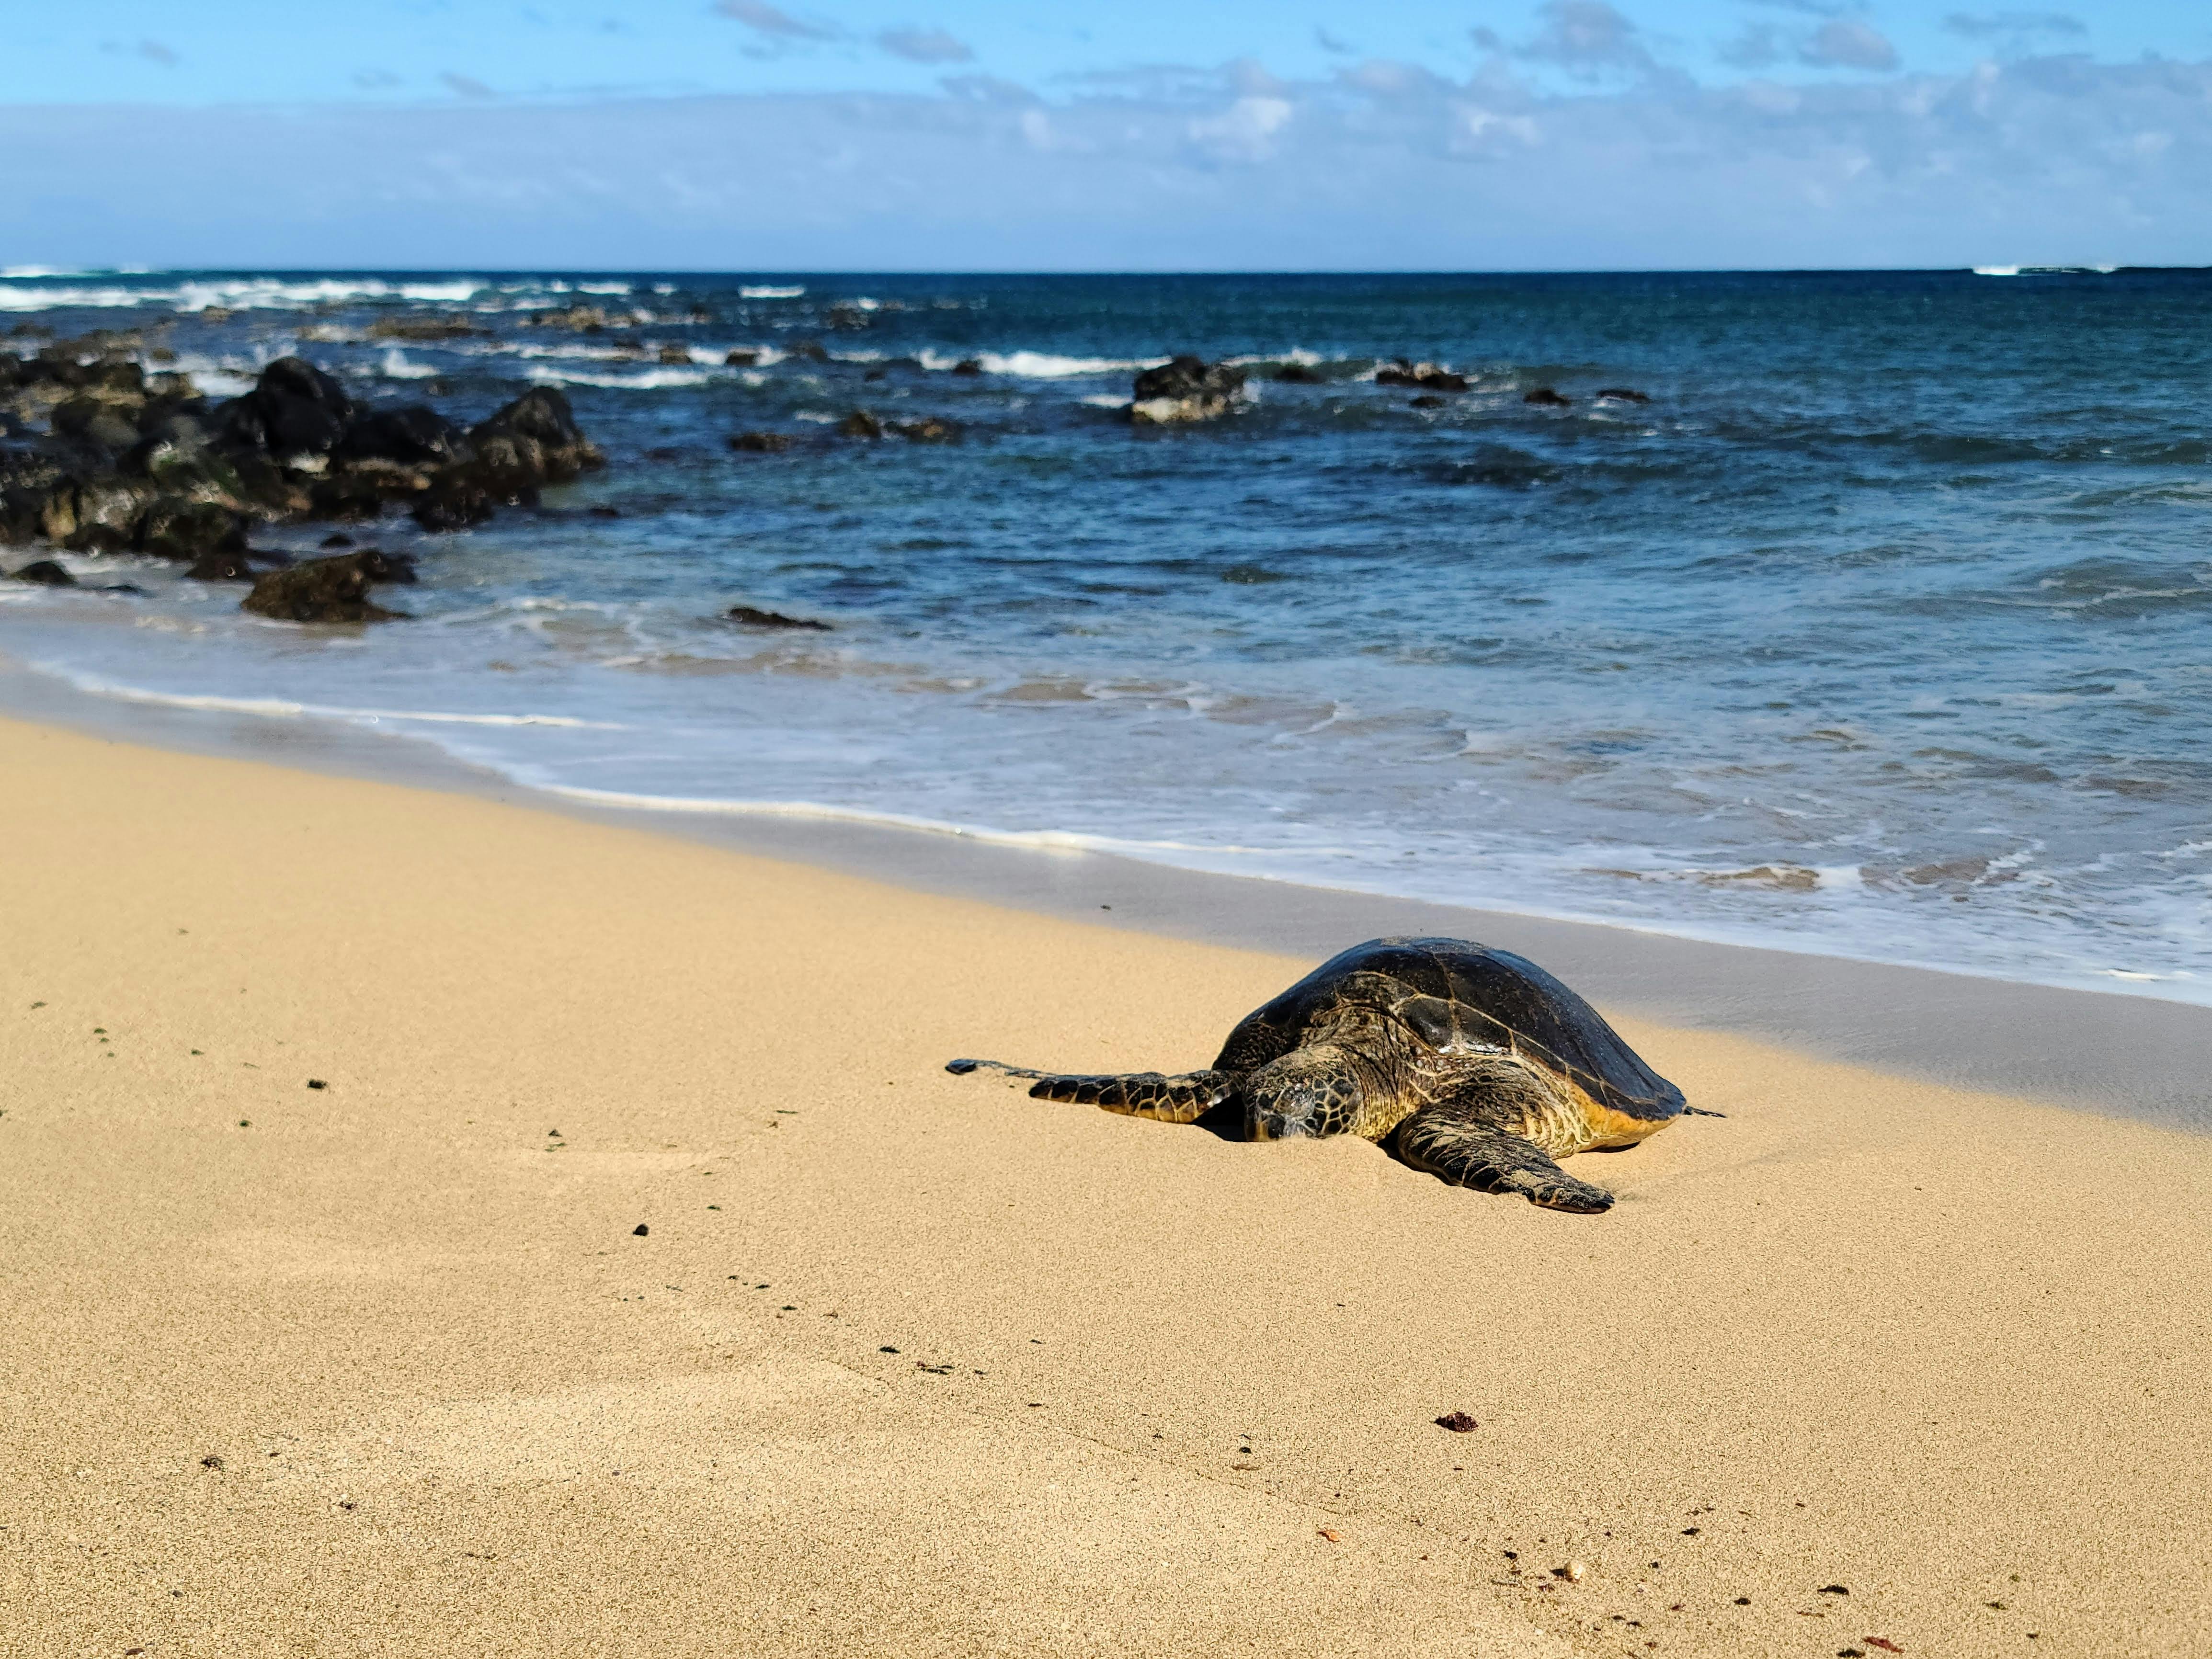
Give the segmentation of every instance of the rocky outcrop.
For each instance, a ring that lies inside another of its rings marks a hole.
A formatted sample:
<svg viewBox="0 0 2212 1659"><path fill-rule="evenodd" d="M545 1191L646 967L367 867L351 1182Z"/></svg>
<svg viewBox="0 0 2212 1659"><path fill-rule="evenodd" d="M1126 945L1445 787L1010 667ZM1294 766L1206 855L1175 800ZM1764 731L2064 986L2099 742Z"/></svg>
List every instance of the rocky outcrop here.
<svg viewBox="0 0 2212 1659"><path fill-rule="evenodd" d="M95 397L73 396L54 405L50 418L52 429L58 436L78 439L116 453L126 450L139 442L140 428L116 404Z"/></svg>
<svg viewBox="0 0 2212 1659"><path fill-rule="evenodd" d="M541 487L570 482L605 460L578 428L566 397L556 388L532 389L467 432L428 406L361 408L334 375L298 356L272 362L242 397L210 404L181 374L147 373L138 362L114 356L118 337L93 336L48 346L33 357L0 352L0 542L42 542L77 551L136 550L191 563L243 551L245 531L254 523L372 520L398 502L437 529L481 523L504 505L533 501Z"/></svg>
<svg viewBox="0 0 2212 1659"><path fill-rule="evenodd" d="M601 333L611 324L615 326L628 326L635 320L628 313L617 313L611 316L603 307L580 303L566 308L540 312L522 319L526 326L556 328L578 332Z"/></svg>
<svg viewBox="0 0 2212 1659"><path fill-rule="evenodd" d="M41 525L46 541L70 550L101 552L123 550L131 545L139 520L155 493L154 485L144 480L101 471L88 477L66 479L49 491L42 505Z"/></svg>
<svg viewBox="0 0 2212 1659"><path fill-rule="evenodd" d="M1566 407L1571 404L1572 399L1560 393L1551 386L1544 386L1534 388L1524 394L1522 401L1527 404L1546 407Z"/></svg>
<svg viewBox="0 0 2212 1659"><path fill-rule="evenodd" d="M374 604L368 596L373 584L395 579L383 573L391 567L385 555L367 550L309 561L259 576L240 607L250 613L295 623L356 623L397 619L402 615Z"/></svg>
<svg viewBox="0 0 2212 1659"><path fill-rule="evenodd" d="M277 458L327 456L345 435L353 415L353 404L336 378L302 359L286 356L270 364L263 371L253 390L223 405L217 410L219 429L230 447L264 451Z"/></svg>
<svg viewBox="0 0 2212 1659"><path fill-rule="evenodd" d="M462 464L473 457L473 451L462 430L427 404L368 411L355 422L332 452L335 459L354 467L417 468Z"/></svg>
<svg viewBox="0 0 2212 1659"><path fill-rule="evenodd" d="M538 387L514 400L465 434L467 455L434 475L412 515L424 528L437 531L459 530L490 519L501 506L534 504L541 487L568 483L605 465L603 454L582 435L565 394L552 387Z"/></svg>
<svg viewBox="0 0 2212 1659"><path fill-rule="evenodd" d="M538 387L522 395L470 430L467 440L474 451L474 460L464 465L490 488L512 489L571 483L584 472L604 466L604 455L581 434L565 393L554 387Z"/></svg>
<svg viewBox="0 0 2212 1659"><path fill-rule="evenodd" d="M1376 371L1374 378L1377 385L1413 387L1431 392L1459 392L1469 389L1468 379L1431 362L1412 362L1400 358L1395 364L1383 366Z"/></svg>
<svg viewBox="0 0 2212 1659"><path fill-rule="evenodd" d="M1136 424L1161 424L1213 419L1225 414L1243 392L1246 377L1244 369L1223 362L1209 364L1197 356L1177 355L1168 363L1142 371L1136 376L1129 418Z"/></svg>
<svg viewBox="0 0 2212 1659"><path fill-rule="evenodd" d="M200 561L211 556L244 554L246 544L243 520L238 514L219 504L175 495L159 495L137 519L136 550L157 556L183 561Z"/></svg>
<svg viewBox="0 0 2212 1659"><path fill-rule="evenodd" d="M855 410L842 421L836 428L840 434L846 437L872 440L884 436L884 423L875 416L866 410Z"/></svg>
<svg viewBox="0 0 2212 1659"><path fill-rule="evenodd" d="M927 443L951 443L960 441L963 430L956 423L934 416L926 416L916 421L890 422L890 429L909 441Z"/></svg>
<svg viewBox="0 0 2212 1659"><path fill-rule="evenodd" d="M379 319L371 324L367 332L369 338L419 342L434 342L491 334L492 331L461 316L442 315L439 316L404 316Z"/></svg>
<svg viewBox="0 0 2212 1659"><path fill-rule="evenodd" d="M77 586L76 580L66 568L53 560L39 560L25 565L10 573L10 580L53 586Z"/></svg>

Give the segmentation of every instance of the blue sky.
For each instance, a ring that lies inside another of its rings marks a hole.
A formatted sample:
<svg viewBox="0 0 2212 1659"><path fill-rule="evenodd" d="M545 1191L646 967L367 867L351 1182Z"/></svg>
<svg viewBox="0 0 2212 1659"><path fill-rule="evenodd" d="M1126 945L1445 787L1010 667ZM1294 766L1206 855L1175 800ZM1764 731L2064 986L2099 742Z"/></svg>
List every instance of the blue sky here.
<svg viewBox="0 0 2212 1659"><path fill-rule="evenodd" d="M864 0L642 0L623 5L367 0L343 8L247 0L198 6L98 0L68 7L13 5L0 70L0 147L16 183L0 197L0 263L589 265L741 268L1518 267L2212 262L2212 6L2113 0L2091 9L1863 4L1850 0L1437 0L1302 9L1247 0L1122 0L1111 6Z"/></svg>

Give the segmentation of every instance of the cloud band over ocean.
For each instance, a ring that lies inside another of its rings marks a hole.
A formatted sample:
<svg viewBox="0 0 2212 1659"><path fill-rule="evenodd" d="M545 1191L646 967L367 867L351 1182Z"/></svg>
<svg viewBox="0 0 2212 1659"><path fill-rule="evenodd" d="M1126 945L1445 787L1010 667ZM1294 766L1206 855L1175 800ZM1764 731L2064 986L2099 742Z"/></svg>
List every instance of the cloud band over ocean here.
<svg viewBox="0 0 2212 1659"><path fill-rule="evenodd" d="M824 269L1599 269L2212 263L2212 63L2106 63L2060 56L1984 61L1966 73L1799 85L1759 79L1709 87L1664 69L1560 90L1496 59L1468 79L1372 60L1318 80L1279 80L1255 65L1115 77L1052 100L980 75L948 74L938 95L846 93L271 107L0 106L0 142L27 186L0 198L0 237L21 259L80 265ZM148 165L150 132L165 156L191 158L183 173Z"/></svg>

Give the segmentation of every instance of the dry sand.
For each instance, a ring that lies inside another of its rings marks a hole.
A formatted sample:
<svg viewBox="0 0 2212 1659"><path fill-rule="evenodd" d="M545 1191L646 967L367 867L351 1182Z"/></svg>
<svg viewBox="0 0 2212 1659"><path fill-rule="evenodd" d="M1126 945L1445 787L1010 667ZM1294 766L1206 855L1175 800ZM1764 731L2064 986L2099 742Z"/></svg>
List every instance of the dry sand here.
<svg viewBox="0 0 2212 1659"><path fill-rule="evenodd" d="M1821 1063L1746 1041L1620 1021L1632 1042L1720 1119L1686 1119L1639 1149L1573 1166L1622 1194L1610 1215L1583 1219L1445 1188L1359 1142L1255 1146L1066 1106L939 1068L956 1053L1098 1068L1203 1062L1234 1018L1310 964L1051 921L487 802L161 752L0 722L0 1650L10 1655L1655 1655L2016 1654L2204 1655L2212 1646L2204 1533L2212 1464L2212 1139Z"/></svg>

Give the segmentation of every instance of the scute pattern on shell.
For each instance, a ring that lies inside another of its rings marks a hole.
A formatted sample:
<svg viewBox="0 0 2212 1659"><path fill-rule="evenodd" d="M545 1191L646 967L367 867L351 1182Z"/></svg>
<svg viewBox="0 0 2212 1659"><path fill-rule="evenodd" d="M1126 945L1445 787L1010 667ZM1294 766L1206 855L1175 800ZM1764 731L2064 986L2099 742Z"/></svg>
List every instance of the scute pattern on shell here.
<svg viewBox="0 0 2212 1659"><path fill-rule="evenodd" d="M1545 969L1513 953L1448 938L1390 938L1370 941L1342 951L1245 1018L1231 1033L1215 1063L1217 1070L1246 1073L1298 1047L1309 1028L1352 1006L1370 1007L1392 1017L1439 1054L1499 1052L1516 1054L1574 1082L1595 1102L1627 1116L1656 1121L1678 1115L1685 1103L1681 1091L1651 1070L1586 1000Z"/></svg>

